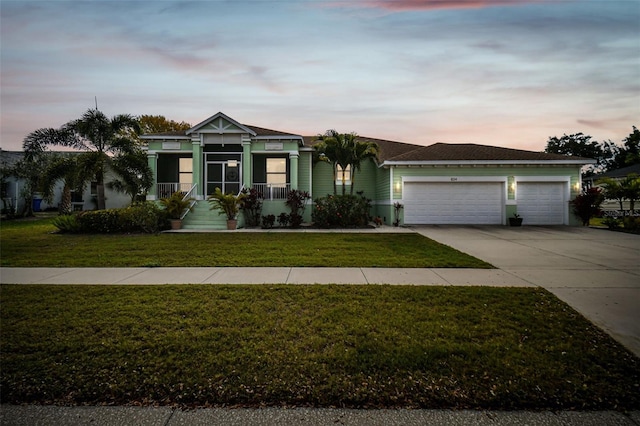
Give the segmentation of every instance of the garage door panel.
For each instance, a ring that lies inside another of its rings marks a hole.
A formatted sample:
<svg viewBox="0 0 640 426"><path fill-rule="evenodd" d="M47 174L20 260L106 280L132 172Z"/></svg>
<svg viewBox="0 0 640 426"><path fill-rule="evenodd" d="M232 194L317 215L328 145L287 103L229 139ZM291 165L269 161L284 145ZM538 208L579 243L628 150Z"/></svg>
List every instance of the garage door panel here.
<svg viewBox="0 0 640 426"><path fill-rule="evenodd" d="M502 183L473 183L425 182L406 182L404 189L404 220L406 224L501 224L503 207L502 192Z"/></svg>
<svg viewBox="0 0 640 426"><path fill-rule="evenodd" d="M518 184L517 195L517 207L518 213L523 219L523 224L528 225L559 225L564 224L565 218L565 213L569 207L565 199L566 183L560 182L529 183L523 182Z"/></svg>

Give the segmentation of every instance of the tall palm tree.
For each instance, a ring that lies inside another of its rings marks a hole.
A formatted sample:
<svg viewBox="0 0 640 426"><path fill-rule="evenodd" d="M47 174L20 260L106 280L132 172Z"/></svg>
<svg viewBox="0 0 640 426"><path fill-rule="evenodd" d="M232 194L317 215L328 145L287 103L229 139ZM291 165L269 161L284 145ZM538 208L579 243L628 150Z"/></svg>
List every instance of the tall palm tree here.
<svg viewBox="0 0 640 426"><path fill-rule="evenodd" d="M381 151L377 143L360 141L356 133L341 134L332 129L317 137L318 143L314 145L316 161L321 161L326 162L332 165L333 172L334 194L338 194L336 184L338 168L342 170L341 176L342 190L342 195L345 195L346 183L346 176L344 172L350 167L351 171L351 181L350 194L353 194L355 174L355 170L360 171L362 163L369 158L376 159Z"/></svg>
<svg viewBox="0 0 640 426"><path fill-rule="evenodd" d="M81 118L69 122L58 129L40 129L33 132L26 137L23 143L25 152L41 153L46 151L47 147L53 145L69 147L83 151L83 161L92 171L92 176L97 183L97 209L105 209L104 179L106 171L111 168L113 156L126 155L131 152L131 147L135 145L135 141L129 136L132 131L139 132L139 125L136 119L130 115L124 114L115 116L110 119L103 113L96 109L89 109Z"/></svg>

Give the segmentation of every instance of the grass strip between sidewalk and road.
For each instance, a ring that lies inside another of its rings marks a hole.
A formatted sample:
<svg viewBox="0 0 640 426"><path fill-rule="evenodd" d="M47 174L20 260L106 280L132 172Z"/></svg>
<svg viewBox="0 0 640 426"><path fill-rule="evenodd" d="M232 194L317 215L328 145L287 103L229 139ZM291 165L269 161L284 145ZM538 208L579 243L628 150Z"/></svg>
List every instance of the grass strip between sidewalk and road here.
<svg viewBox="0 0 640 426"><path fill-rule="evenodd" d="M216 266L233 267L379 267L418 268L452 267L459 268L492 268L490 264L415 233L384 234L287 232L253 233L238 232L202 233L169 233L154 235L143 234L125 235L74 235L53 233L56 229L49 220L31 221L6 221L1 224L0 234L1 266L20 267L198 267Z"/></svg>
<svg viewBox="0 0 640 426"><path fill-rule="evenodd" d="M0 292L1 313L0 344L0 392L2 403L175 405L184 407L215 406L418 407L422 408L634 410L640 409L640 360L543 288L528 288L314 285L244 285L84 286L1 285Z"/></svg>

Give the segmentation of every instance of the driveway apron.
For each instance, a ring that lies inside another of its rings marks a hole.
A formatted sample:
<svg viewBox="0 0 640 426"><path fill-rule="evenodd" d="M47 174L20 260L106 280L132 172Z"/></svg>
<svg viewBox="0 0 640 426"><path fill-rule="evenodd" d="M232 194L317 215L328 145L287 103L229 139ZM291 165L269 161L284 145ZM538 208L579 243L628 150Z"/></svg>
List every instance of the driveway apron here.
<svg viewBox="0 0 640 426"><path fill-rule="evenodd" d="M515 228L496 226L422 226L412 228L420 234L486 261L513 277L547 289L605 331L640 357L640 236L599 229L579 227L526 227Z"/></svg>

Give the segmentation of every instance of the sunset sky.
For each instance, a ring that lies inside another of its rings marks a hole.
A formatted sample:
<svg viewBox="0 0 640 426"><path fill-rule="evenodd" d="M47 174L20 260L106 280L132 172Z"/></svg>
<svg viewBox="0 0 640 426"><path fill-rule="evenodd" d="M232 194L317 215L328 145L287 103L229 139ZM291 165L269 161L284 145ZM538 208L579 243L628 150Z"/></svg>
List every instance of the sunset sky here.
<svg viewBox="0 0 640 426"><path fill-rule="evenodd" d="M578 132L619 143L640 123L640 0L527 1L523 0L362 0L342 1L306 0L161 1L1 1L1 148L21 149L23 137L40 127L58 127L96 105L106 114L159 114L173 120L197 123L220 111L245 124L307 135L322 133L328 129L425 145L438 142L483 144L542 151L549 137Z"/></svg>

